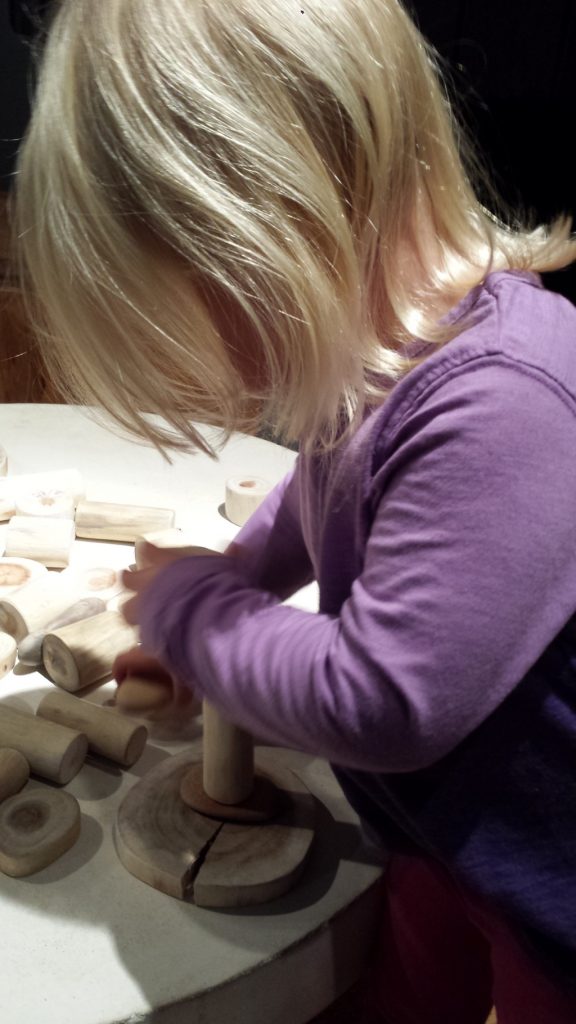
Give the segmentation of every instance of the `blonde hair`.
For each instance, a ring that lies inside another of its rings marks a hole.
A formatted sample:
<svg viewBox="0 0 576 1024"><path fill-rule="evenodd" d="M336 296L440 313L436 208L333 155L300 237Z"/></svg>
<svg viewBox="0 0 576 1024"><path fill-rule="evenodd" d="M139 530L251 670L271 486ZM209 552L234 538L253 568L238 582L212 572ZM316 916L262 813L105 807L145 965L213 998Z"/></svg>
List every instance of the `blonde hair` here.
<svg viewBox="0 0 576 1024"><path fill-rule="evenodd" d="M105 408L123 427L165 449L206 445L191 420L252 432L268 422L284 439L329 447L413 365L409 344L415 337L442 343L455 333L439 316L495 268L556 269L576 258L568 220L534 232L506 227L480 206L463 166L458 136L430 49L396 0L97 0L62 0L43 53L33 117L19 159L14 220L18 251L48 373L70 399ZM150 412L162 413L169 427L159 427Z"/></svg>

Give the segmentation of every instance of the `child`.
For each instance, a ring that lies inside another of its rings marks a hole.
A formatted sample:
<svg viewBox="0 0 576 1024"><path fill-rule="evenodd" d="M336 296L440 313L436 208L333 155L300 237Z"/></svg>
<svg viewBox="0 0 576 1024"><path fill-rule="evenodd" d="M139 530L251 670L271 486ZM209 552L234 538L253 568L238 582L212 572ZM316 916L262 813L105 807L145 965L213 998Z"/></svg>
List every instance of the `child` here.
<svg viewBox="0 0 576 1024"><path fill-rule="evenodd" d="M483 1024L494 999L500 1024L567 1024L576 1018L576 649L571 621L576 609L576 313L567 301L544 290L535 272L566 266L576 255L566 222L533 233L500 224L474 198L430 51L394 0L63 0L49 33L31 126L20 157L15 222L23 269L41 326L39 338L49 370L73 400L103 407L124 427L162 448L207 447L191 420L254 432L265 424L302 447L297 467L241 531L233 558L201 550L191 558L150 551L150 568L133 575L128 619L139 622L144 645L168 671L258 736L331 759L344 790L377 841L392 852L377 991L382 1020L392 1024ZM321 589L318 615L283 606L281 600L314 578Z"/></svg>

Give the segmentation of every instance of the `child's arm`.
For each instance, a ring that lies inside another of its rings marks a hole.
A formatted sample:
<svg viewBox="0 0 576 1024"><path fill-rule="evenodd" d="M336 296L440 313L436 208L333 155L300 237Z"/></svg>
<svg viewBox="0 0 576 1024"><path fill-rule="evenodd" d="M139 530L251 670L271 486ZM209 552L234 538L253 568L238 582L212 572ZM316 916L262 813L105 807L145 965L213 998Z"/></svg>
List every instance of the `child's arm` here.
<svg viewBox="0 0 576 1024"><path fill-rule="evenodd" d="M336 762L368 770L407 771L423 767L444 756L481 723L515 687L576 609L576 413L572 399L539 372L495 359L447 376L406 418L393 455L383 468L382 496L365 554L364 566L337 618L280 606L277 596L255 587L232 559L219 556L186 560L162 571L141 600L139 614L144 642L180 675L197 679L199 691L242 726L270 740L326 756Z"/></svg>

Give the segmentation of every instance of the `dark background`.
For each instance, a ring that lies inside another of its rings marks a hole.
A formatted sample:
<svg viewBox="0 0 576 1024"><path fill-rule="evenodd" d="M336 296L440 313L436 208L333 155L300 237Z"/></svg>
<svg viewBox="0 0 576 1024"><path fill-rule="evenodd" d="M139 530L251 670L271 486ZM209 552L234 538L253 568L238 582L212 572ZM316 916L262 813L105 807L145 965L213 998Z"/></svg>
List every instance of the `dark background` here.
<svg viewBox="0 0 576 1024"><path fill-rule="evenodd" d="M533 221L546 221L560 212L576 213L576 174L574 165L572 134L576 96L576 0L407 0L410 8L425 35L432 41L443 58L457 105L471 135L484 155L499 193L509 207L525 212ZM30 74L29 45L18 32L29 28L21 11L46 7L51 0L0 0L0 188L9 188L18 141L26 127ZM576 300L576 268L549 277L547 283Z"/></svg>

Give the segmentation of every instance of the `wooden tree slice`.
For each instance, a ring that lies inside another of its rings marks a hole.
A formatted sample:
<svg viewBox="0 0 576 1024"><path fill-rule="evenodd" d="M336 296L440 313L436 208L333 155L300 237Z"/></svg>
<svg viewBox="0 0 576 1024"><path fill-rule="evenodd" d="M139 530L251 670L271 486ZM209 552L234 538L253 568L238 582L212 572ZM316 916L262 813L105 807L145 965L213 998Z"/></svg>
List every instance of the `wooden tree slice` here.
<svg viewBox="0 0 576 1024"><path fill-rule="evenodd" d="M80 833L80 809L77 800L66 792L46 788L28 790L11 797L0 806L0 871L13 877L23 877L37 872L55 861L74 845Z"/></svg>
<svg viewBox="0 0 576 1024"><path fill-rule="evenodd" d="M219 822L201 816L185 806L178 795L182 775L189 769L193 759L189 752L167 759L145 776L127 795L119 808L114 833L116 849L120 860L130 873L147 884L171 896L181 899L187 898L196 861L221 827Z"/></svg>
<svg viewBox="0 0 576 1024"><path fill-rule="evenodd" d="M232 907L258 904L276 898L290 888L298 878L312 842L315 799L292 772L279 771L267 760L265 774L283 789L286 809L271 824L250 826L224 824L199 814L186 806L178 795L182 779L194 762L192 755L186 753L169 759L153 770L131 790L120 806L115 827L115 839L118 856L129 872L141 880L167 894L182 899L188 898L203 906Z"/></svg>

